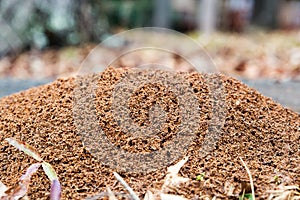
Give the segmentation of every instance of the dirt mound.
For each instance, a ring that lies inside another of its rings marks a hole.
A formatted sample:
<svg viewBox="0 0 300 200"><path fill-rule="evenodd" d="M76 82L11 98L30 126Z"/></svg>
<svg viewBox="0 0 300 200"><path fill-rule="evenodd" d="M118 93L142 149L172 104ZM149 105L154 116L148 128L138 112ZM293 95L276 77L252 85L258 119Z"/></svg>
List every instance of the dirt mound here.
<svg viewBox="0 0 300 200"><path fill-rule="evenodd" d="M180 175L192 179L188 182L175 190L171 193L182 195L190 199L196 196L208 195L212 197L235 198L245 189L244 185L249 182L249 178L240 158L244 160L250 170L254 180L255 192L260 199L264 199L269 195L266 191L275 189L280 185L300 185L300 130L300 118L298 114L283 107L236 80L225 76L219 77L225 85L224 91L226 95L225 122L221 130L221 135L210 153L204 157L200 155L203 139L207 133L212 115L211 111L213 104L209 97L210 91L201 74L195 73L186 74L182 73L175 75L188 81L199 103L200 112L198 120L199 126L195 133L196 137L190 144L186 153L190 157L180 171ZM80 125L76 124L74 118L78 117L73 111L76 80L72 78L58 80L50 84L32 89L0 99L0 157L1 181L8 186L12 186L16 184L26 168L36 161L16 150L6 142L5 138L13 137L30 144L39 152L43 159L51 164L55 169L62 185L62 199L82 199L106 190L106 186L110 186L113 191L123 191L122 187L114 178L112 169L98 161L83 144L79 133ZM95 105L98 124L114 144L129 152L150 152L163 148L174 136L182 119L178 119L178 103L174 94L166 92L164 88L158 85L148 85L136 92L128 104L132 115L133 121L140 125L147 125L149 116L147 112L153 103L158 99L162 108L167 112L168 121L155 139L149 138L145 140L133 139L127 137L118 126L118 121L114 120L111 106L114 87L124 74L132 73L121 69L115 69L111 68L96 77L98 85L95 95L97 101ZM135 191L142 197L148 189L160 189L163 183L167 167L144 174L119 172ZM47 178L40 169L33 179L29 193L30 199L47 199L50 187ZM196 180L196 176L205 173L204 181Z"/></svg>

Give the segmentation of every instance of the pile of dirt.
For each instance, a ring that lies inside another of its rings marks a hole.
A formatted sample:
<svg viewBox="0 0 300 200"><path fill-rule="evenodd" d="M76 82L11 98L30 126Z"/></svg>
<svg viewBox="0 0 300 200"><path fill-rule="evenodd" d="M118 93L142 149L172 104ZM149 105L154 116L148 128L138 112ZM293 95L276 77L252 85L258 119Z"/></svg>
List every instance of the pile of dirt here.
<svg viewBox="0 0 300 200"><path fill-rule="evenodd" d="M270 194L266 191L275 189L280 185L300 185L300 130L300 119L299 114L285 108L236 80L225 76L220 75L219 79L223 81L226 101L224 113L225 121L216 144L208 155L203 157L200 150L212 119L213 102L210 98L211 91L205 81L205 75L197 73L180 73L175 76L182 78L188 82L199 103L198 129L193 133L197 136L189 145L187 152L183 156L190 156L187 162L180 171L180 175L192 179L179 188L175 189L170 193L178 194L190 199L199 196L208 195L212 197L235 198L245 189L244 185L249 182L249 178L240 158L244 160L251 172L255 187L255 192L259 199L266 199ZM62 186L62 199L82 199L106 190L107 185L114 191L124 191L121 185L117 183L113 175L114 170L98 161L83 144L80 132L80 124L75 123L79 116L87 113L74 113L75 87L77 82L75 78L60 79L48 85L35 88L0 99L0 167L1 181L8 186L12 186L18 183L19 178L34 160L8 144L4 139L13 137L30 144L38 151L44 160L48 162L55 168ZM153 103L158 103L166 111L168 119L161 132L153 139L149 138L144 140L128 138L118 126L118 120L114 119L112 108L113 91L119 81L124 76L136 72L110 68L99 75L92 75L98 86L94 95L87 96L80 102L84 107L88 99L96 97L97 103L93 105L96 109L98 124L113 143L117 146L129 152L150 152L158 150L167 145L169 140L173 140L181 122L179 111L178 100L175 95L159 85L151 84L141 88L131 96L131 100L128 102L134 123L141 125L149 125L147 112ZM122 176L138 194L142 197L148 189L160 189L163 183L168 165L160 169L146 174L119 172ZM29 195L30 199L48 199L50 183L40 169L33 179L30 188ZM204 180L200 181L194 177L205 172ZM92 78L87 76L82 79Z"/></svg>

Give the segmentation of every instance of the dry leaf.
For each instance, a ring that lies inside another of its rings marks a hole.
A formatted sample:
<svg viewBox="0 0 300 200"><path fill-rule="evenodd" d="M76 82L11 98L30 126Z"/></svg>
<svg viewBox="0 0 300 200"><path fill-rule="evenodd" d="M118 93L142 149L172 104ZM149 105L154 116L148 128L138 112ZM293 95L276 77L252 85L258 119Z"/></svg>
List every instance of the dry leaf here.
<svg viewBox="0 0 300 200"><path fill-rule="evenodd" d="M155 200L155 198L154 194L150 191L148 189L145 195L144 200Z"/></svg>
<svg viewBox="0 0 300 200"><path fill-rule="evenodd" d="M161 191L164 193L168 192L168 188L177 187L182 183L184 183L190 180L190 179L178 176L178 174L183 165L187 162L188 158L189 157L185 157L184 159L180 161L176 164L172 166L169 167L167 171L168 171L168 175L167 173L166 178Z"/></svg>
<svg viewBox="0 0 300 200"><path fill-rule="evenodd" d="M163 194L160 194L161 200L189 200L185 198L177 195L165 194L161 193Z"/></svg>
<svg viewBox="0 0 300 200"><path fill-rule="evenodd" d="M2 200L2 197L7 196L5 193L8 189L0 180L0 197Z"/></svg>

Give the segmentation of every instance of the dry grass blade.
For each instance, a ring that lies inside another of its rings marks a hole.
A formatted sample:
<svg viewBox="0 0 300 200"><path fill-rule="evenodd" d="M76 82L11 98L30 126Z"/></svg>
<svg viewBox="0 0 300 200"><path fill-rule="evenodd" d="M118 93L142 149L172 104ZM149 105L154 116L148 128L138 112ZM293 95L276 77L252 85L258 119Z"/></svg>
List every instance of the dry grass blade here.
<svg viewBox="0 0 300 200"><path fill-rule="evenodd" d="M140 200L139 198L133 190L120 175L116 172L114 172L114 175L118 181L122 184L129 193L131 196L133 200Z"/></svg>
<svg viewBox="0 0 300 200"><path fill-rule="evenodd" d="M96 195L85 198L85 200L97 200L101 198L106 197L108 196L107 192L102 192Z"/></svg>
<svg viewBox="0 0 300 200"><path fill-rule="evenodd" d="M250 171L246 164L240 156L240 159L248 174L250 180L251 190L252 195L252 199L255 200L254 186L252 176Z"/></svg>

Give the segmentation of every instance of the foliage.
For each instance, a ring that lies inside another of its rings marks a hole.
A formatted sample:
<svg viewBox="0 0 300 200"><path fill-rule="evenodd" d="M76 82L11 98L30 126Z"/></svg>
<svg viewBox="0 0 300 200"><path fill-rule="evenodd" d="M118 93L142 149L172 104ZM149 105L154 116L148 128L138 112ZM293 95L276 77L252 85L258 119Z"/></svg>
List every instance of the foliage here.
<svg viewBox="0 0 300 200"><path fill-rule="evenodd" d="M76 45L85 42L99 42L114 29L120 27L127 27L131 28L145 26L150 26L151 20L149 16L152 11L152 2L145 0L136 1L138 0L122 1L118 0L102 1L93 0L81 1L66 0L62 1L56 0L52 0L44 1L38 0L18 1L4 0L0 2L0 29L5 31L0 32L0 55L8 53L12 51L16 53L27 48L33 48L42 49L51 46L56 47L60 47L68 45Z"/></svg>
<svg viewBox="0 0 300 200"><path fill-rule="evenodd" d="M30 179L33 174L42 166L43 169L45 173L51 182L50 199L53 200L58 200L60 199L61 191L61 186L56 173L52 166L48 163L42 160L42 159L35 149L28 144L24 142L22 142L12 138L7 138L6 141L8 141L10 145L14 146L16 148L21 151L30 156L39 162L39 163L32 164L27 170L25 174L21 176L19 184L16 187L8 188L2 183L0 181L0 200L20 199L26 195L30 184Z"/></svg>
<svg viewBox="0 0 300 200"><path fill-rule="evenodd" d="M244 199L249 200L253 200L253 197L251 193L245 193L247 194L242 194L239 198L239 200L246 200Z"/></svg>
<svg viewBox="0 0 300 200"><path fill-rule="evenodd" d="M196 176L196 180L200 181L204 180L205 174L206 173L200 173L200 174Z"/></svg>

